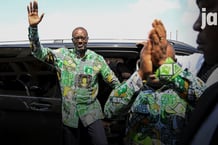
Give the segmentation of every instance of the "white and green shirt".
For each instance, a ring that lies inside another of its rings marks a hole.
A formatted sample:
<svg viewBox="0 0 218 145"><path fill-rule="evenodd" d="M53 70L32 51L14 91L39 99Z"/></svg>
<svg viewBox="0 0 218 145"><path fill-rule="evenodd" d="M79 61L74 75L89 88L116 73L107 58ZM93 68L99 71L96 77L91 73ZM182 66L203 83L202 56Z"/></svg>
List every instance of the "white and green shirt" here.
<svg viewBox="0 0 218 145"><path fill-rule="evenodd" d="M33 55L44 62L47 59L52 55L54 59L54 64L58 71L60 75L60 85L62 93L62 119L64 124L70 127L77 128L79 119L81 120L84 126L88 125L99 119L103 119L104 115L103 115L101 106L99 102L96 97L99 91L98 76L100 74L106 83L107 82L113 89L120 84L117 78L113 72L109 67L102 56L90 50L87 50L83 58L78 58L74 49L61 48L53 50L48 48L45 48L40 44L38 34L37 28L29 27L29 38L33 51Z"/></svg>

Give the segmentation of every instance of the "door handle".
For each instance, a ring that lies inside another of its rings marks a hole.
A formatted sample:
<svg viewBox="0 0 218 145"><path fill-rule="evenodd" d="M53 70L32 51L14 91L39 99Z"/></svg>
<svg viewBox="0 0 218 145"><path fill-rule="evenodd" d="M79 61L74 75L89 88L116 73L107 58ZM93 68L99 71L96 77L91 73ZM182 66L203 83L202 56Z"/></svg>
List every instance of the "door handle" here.
<svg viewBox="0 0 218 145"><path fill-rule="evenodd" d="M47 103L33 102L32 103L31 102L29 106L31 110L38 111L49 111L49 109L50 109L52 105Z"/></svg>

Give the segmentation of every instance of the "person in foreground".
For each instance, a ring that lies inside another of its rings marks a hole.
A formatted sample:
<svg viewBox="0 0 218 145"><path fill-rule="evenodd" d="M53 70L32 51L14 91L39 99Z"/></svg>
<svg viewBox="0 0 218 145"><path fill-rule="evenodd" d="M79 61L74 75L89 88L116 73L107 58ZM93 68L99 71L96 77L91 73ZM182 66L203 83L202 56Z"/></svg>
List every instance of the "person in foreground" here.
<svg viewBox="0 0 218 145"><path fill-rule="evenodd" d="M188 115L191 111L199 97L205 89L205 85L203 81L193 75L189 72L181 68L174 60L174 52L169 53L168 48L171 47L166 38L166 32L164 26L161 21L155 20L152 24L153 28L150 32L148 40L138 44L138 47L143 47L140 56L140 68L124 83L120 87L113 90L105 105L104 112L107 118L115 117L125 113L122 112L130 113L126 132L125 144L130 145L172 145L176 145L180 140L179 136L186 123ZM159 84L153 87L155 82Z"/></svg>
<svg viewBox="0 0 218 145"><path fill-rule="evenodd" d="M195 110L194 110L190 119L189 123L183 132L182 139L180 145L218 145L218 121L217 117L218 111L218 103L217 105L218 99L218 50L217 46L218 26L216 25L214 26L206 25L204 29L201 28L202 23L203 19L201 13L200 13L198 18L193 26L194 30L198 31L199 33L197 37L198 49L203 51L204 61L198 73L199 77L206 82L206 89L200 98ZM218 0L196 0L196 3L200 11L204 8L206 8L207 12L216 13L217 15L218 9ZM216 20L218 19L213 19Z"/></svg>
<svg viewBox="0 0 218 145"><path fill-rule="evenodd" d="M100 103L96 97L98 93L99 86L98 85L98 74L101 74L103 79L113 88L119 85L120 83L116 76L106 63L103 57L90 50L87 49L86 46L88 42L88 33L86 29L82 27L75 28L72 32L72 41L74 45L74 49L61 48L54 50L48 48L44 48L40 43L38 34L38 30L37 26L41 21L44 15L38 16L38 5L37 1L32 1L27 8L28 12L29 28L29 38L32 50L33 55L37 58L43 61L52 61L59 73L60 79L60 85L62 93L62 119L64 126L64 144L75 145L83 144L82 140L86 142L84 144L104 145L108 144L104 129L101 118L102 120L104 118ZM86 138L90 136L90 140Z"/></svg>

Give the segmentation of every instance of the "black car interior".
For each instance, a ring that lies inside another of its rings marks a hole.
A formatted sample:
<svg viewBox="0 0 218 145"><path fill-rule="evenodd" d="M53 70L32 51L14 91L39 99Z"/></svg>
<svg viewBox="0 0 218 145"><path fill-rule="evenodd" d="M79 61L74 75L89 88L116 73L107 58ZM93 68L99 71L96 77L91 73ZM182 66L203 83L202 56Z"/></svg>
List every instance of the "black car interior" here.
<svg viewBox="0 0 218 145"><path fill-rule="evenodd" d="M3 95L16 95L27 96L44 97L48 97L50 98L61 97L56 95L60 94L60 92L56 92L59 90L58 87L57 73L53 66L45 63L41 62L33 57L27 56L29 57L21 58L5 58L0 60L0 94Z"/></svg>

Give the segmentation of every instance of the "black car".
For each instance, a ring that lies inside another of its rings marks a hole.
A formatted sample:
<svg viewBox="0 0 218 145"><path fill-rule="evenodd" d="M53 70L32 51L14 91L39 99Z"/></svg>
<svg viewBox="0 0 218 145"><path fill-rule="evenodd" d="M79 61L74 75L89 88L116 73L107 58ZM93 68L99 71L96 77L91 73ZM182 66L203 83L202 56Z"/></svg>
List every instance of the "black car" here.
<svg viewBox="0 0 218 145"><path fill-rule="evenodd" d="M32 56L28 41L17 41L13 42L0 42L0 141L2 145L62 145L62 133L61 110L61 93L59 85L57 72L54 66L49 62L43 62ZM140 49L136 47L136 43L141 41L139 40L112 40L108 41L104 40L91 40L88 44L88 48L102 55L106 60L111 62L115 65L110 65L118 77L121 77L117 70L116 65L121 58L128 67L130 73L133 73L136 68L137 61L139 58ZM107 133L110 144L118 144L123 141L119 138L125 127L122 119L126 118L121 118L116 120L105 120L106 123L110 123L110 126L106 128ZM189 45L178 41L170 40L168 41L174 46L177 55L186 55L198 52L196 49ZM73 44L67 40L48 40L40 42L46 47L54 49L62 47L69 49L73 49ZM102 105L103 106L111 90L112 89L108 86L100 79L100 86L99 99ZM121 81L124 78L120 78Z"/></svg>

